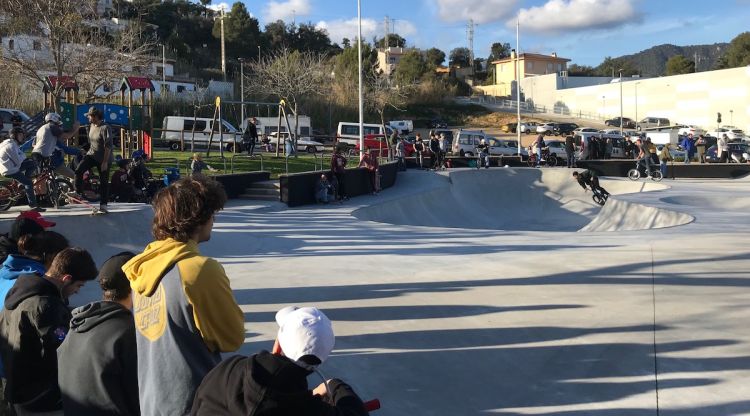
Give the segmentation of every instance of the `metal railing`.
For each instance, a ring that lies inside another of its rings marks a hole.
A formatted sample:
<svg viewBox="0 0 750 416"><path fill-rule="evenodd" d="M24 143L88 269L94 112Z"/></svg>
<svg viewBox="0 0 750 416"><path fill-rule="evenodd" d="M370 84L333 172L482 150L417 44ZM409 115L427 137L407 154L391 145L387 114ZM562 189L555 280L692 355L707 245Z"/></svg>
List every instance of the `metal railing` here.
<svg viewBox="0 0 750 416"><path fill-rule="evenodd" d="M260 159L260 171L264 171L264 161L263 156L260 152L251 156L246 154L237 154L233 155L230 160L230 172L234 174L235 166L235 159L239 158L244 159L248 159L250 160L258 158Z"/></svg>

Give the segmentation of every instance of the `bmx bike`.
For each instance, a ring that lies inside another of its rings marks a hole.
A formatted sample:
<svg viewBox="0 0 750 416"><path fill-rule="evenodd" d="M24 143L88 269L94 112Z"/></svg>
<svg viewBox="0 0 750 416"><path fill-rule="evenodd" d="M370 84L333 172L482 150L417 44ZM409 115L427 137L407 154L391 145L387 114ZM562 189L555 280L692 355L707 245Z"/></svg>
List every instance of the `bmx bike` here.
<svg viewBox="0 0 750 416"><path fill-rule="evenodd" d="M609 194L602 193L600 189L592 189L592 194L593 192L592 198L594 202L601 206L605 204L608 199L609 195Z"/></svg>
<svg viewBox="0 0 750 416"><path fill-rule="evenodd" d="M635 181L643 177L647 176L645 170L645 166L639 161L636 162L636 167L628 171L628 179ZM661 172L658 167L651 170L651 175L647 177L649 177L652 181L657 182L662 181L663 177Z"/></svg>

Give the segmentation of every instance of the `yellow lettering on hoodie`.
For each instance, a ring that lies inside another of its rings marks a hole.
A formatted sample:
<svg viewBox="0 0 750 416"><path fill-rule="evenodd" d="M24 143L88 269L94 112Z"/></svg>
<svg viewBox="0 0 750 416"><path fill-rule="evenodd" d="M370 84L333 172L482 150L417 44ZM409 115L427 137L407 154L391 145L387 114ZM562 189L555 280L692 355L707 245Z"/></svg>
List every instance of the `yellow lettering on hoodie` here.
<svg viewBox="0 0 750 416"><path fill-rule="evenodd" d="M134 314L137 331L150 341L155 341L161 337L165 332L167 321L167 314L166 299L163 286L160 285L149 298L136 293L133 295L134 299Z"/></svg>

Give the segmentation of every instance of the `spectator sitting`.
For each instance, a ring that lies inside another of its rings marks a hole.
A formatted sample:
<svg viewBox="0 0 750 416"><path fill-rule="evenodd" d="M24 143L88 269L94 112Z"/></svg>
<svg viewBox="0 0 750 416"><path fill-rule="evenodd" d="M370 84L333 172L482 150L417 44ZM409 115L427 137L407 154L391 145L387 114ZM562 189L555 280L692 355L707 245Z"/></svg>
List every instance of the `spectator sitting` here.
<svg viewBox="0 0 750 416"><path fill-rule="evenodd" d="M334 346L335 338L331 322L321 311L313 307L300 308L288 307L276 313L276 321L279 326L277 337L271 352L263 351L250 357L236 356L224 361L206 376L197 391L191 415L254 415L258 416L271 415L368 415L363 403L350 386L338 379L326 380L311 391L307 389L307 376L316 371L317 366L326 361Z"/></svg>
<svg viewBox="0 0 750 416"><path fill-rule="evenodd" d="M199 153L194 153L193 156L190 168L192 175L202 174L202 170L206 169L213 172L218 171L207 164L202 160L202 155Z"/></svg>
<svg viewBox="0 0 750 416"><path fill-rule="evenodd" d="M44 218L37 211L25 211L18 215L18 216L12 224L10 232L7 234L0 235L0 262L4 262L9 254L19 254L17 243L20 238L25 235L39 233L43 231L47 228L55 226L55 222L49 221Z"/></svg>
<svg viewBox="0 0 750 416"><path fill-rule="evenodd" d="M88 252L80 248L66 248L57 254L43 278L35 274L26 274L19 276L6 298L0 317L0 352L5 368L6 380L5 397L19 415L62 411L62 401L58 382L57 349L68 333L71 315L67 305L69 297L78 292L87 281L95 278L97 274L96 265Z"/></svg>
<svg viewBox="0 0 750 416"><path fill-rule="evenodd" d="M329 195L331 191L333 186L329 181L325 173L323 173L320 178L316 186L316 201L319 203L326 203L326 204L330 202Z"/></svg>
<svg viewBox="0 0 750 416"><path fill-rule="evenodd" d="M119 202L132 202L133 196L135 194L135 190L132 179L129 175L128 170L128 159L121 159L117 161L118 170L113 173L110 187L112 196Z"/></svg>
<svg viewBox="0 0 750 416"><path fill-rule="evenodd" d="M72 415L139 415L137 348L133 315L130 284L122 270L122 266L133 257L134 253L124 252L111 257L103 264L99 274L99 283L103 292L103 299L72 310L71 330L58 350L58 378L65 414Z"/></svg>

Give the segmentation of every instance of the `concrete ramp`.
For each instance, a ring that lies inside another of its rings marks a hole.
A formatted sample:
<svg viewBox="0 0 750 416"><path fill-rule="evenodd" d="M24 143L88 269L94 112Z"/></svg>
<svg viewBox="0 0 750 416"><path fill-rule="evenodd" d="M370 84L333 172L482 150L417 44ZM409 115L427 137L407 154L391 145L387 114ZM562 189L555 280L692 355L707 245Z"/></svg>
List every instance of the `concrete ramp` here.
<svg viewBox="0 0 750 416"><path fill-rule="evenodd" d="M571 176L572 171L565 169L501 169L479 170L464 169L449 172L447 181L422 192L417 185L412 195L359 209L352 213L357 219L394 224L453 228L531 231L609 231L646 229L678 225L692 221L692 217L665 210L654 210L648 219L642 218L637 204L615 202L614 198L609 201L604 211L591 199L591 192L585 193ZM667 189L665 185L650 182L614 181L603 180L602 185L613 195ZM595 226L589 225L596 220Z"/></svg>

